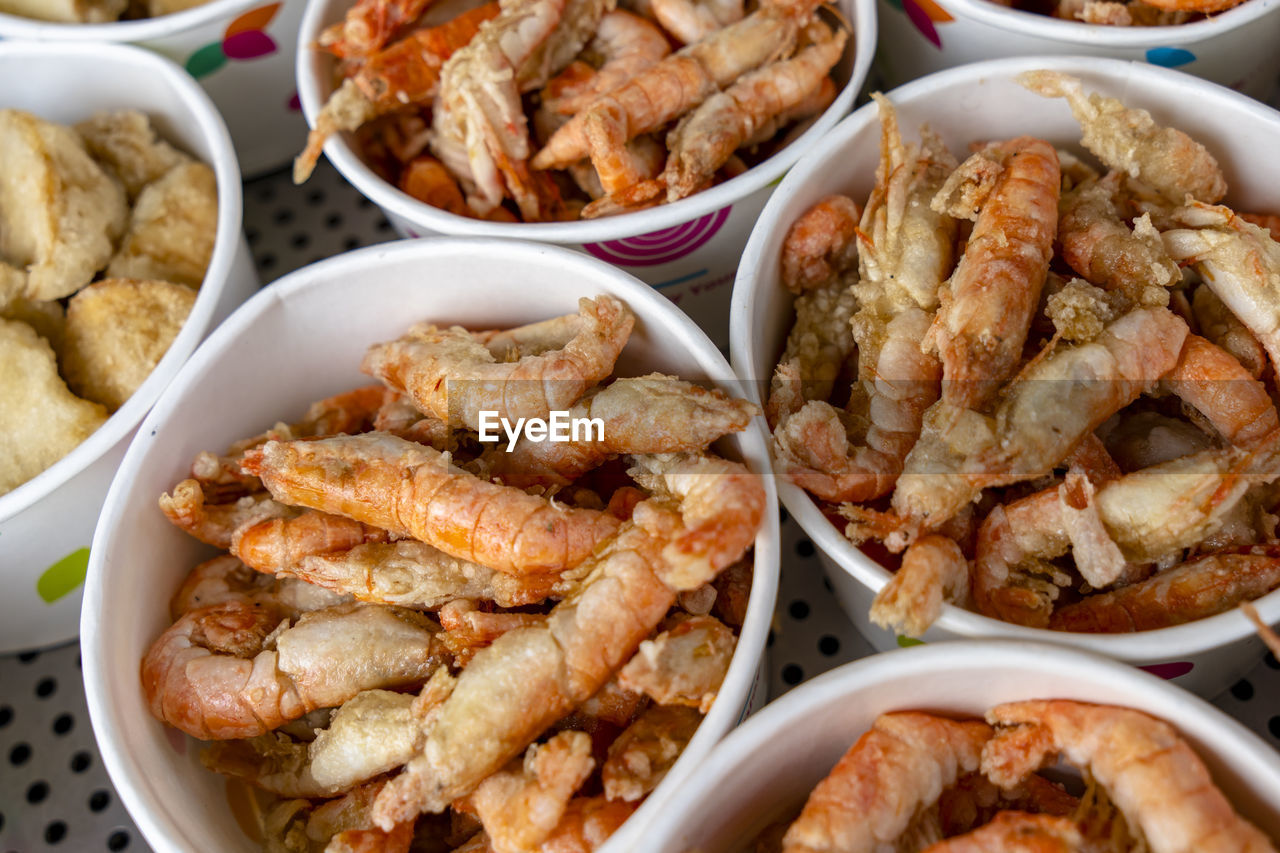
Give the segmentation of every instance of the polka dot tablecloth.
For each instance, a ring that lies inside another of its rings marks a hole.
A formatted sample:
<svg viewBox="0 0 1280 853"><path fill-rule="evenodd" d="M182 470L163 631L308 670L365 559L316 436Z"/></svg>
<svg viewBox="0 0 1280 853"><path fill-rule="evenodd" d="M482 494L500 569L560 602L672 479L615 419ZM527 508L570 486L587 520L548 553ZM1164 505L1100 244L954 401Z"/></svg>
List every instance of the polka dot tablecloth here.
<svg viewBox="0 0 1280 853"><path fill-rule="evenodd" d="M123 808L101 764L89 722L80 671L79 647L74 643L54 649L0 657L0 853L145 851L149 849ZM382 214L323 162L309 184L295 188L284 172L245 185L245 229L262 279L268 282L296 268L346 250L395 237ZM769 686L771 698L835 666L870 654L870 648L858 635L835 601L811 544L793 521L783 518L783 577L769 645ZM1214 703L1280 749L1280 667L1270 655L1249 674Z"/></svg>

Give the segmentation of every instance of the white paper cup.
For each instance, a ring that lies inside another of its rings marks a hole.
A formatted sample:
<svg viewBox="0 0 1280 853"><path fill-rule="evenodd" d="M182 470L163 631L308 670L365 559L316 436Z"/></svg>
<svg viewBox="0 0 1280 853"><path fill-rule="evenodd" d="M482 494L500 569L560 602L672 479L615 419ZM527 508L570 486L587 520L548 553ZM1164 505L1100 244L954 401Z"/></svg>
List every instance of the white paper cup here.
<svg viewBox="0 0 1280 853"><path fill-rule="evenodd" d="M848 113L867 74L876 43L875 0L838 0L837 4L855 31L834 76L842 87L833 104L800 138L772 157L734 179L675 203L616 217L561 223L493 223L455 215L418 201L380 178L353 149L350 134L333 136L324 150L337 169L362 193L379 206L399 233L405 236L466 235L513 238L552 243L589 254L621 268L663 292L702 327L720 348L728 343L728 308L734 273L751 228L778 180L817 139ZM332 89L333 58L310 47L324 27L340 19L352 0L310 0L299 35L298 88L306 118L312 124Z"/></svg>
<svg viewBox="0 0 1280 853"><path fill-rule="evenodd" d="M1001 6L991 0L877 0L882 37L878 63L891 87L937 71L972 62L1018 56L1082 55L1147 62L1184 71L1264 100L1274 89L1280 70L1280 0L1249 0L1219 15L1189 24L1163 27L1114 27L1064 20Z"/></svg>
<svg viewBox="0 0 1280 853"><path fill-rule="evenodd" d="M252 177L287 165L305 140L306 129L297 98L293 72L298 28L306 0L211 0L207 4L166 16L105 24L69 24L38 21L0 13L0 38L27 39L66 42L109 42L137 44L169 58L192 74L212 99L228 125L244 175Z"/></svg>
<svg viewBox="0 0 1280 853"><path fill-rule="evenodd" d="M148 646L169 624L168 599L187 573L209 550L168 523L155 506L156 497L182 479L197 451L220 447L303 410L310 401L371 381L357 369L368 345L399 336L412 322L428 319L483 328L511 325L576 311L579 297L610 293L627 303L638 321L617 368L621 376L658 370L692 380L708 379L738 394L729 364L692 322L657 293L625 273L593 259L550 246L488 239L431 239L376 246L323 261L286 276L253 298L223 324L191 359L150 414L114 482L93 549L82 626L82 650L89 709L105 765L125 805L153 848L165 851L255 851L259 848L237 828L220 778L199 765L197 744L156 721L147 710L138 678L139 663ZM681 778L689 774L764 689L758 670L774 607L779 563L778 523L771 477L764 477L770 506L755 544L755 580L737 650L716 702L669 776L607 845L610 851L631 850ZM764 433L756 427L724 441L756 471L769 470Z"/></svg>
<svg viewBox="0 0 1280 853"><path fill-rule="evenodd" d="M1084 57L1057 57L1049 59L1019 58L980 63L941 72L890 92L905 135L927 122L960 155L970 142L1032 134L1079 152L1080 130L1063 99L1045 99L1024 89L1012 80L1020 71L1045 67L1078 75L1089 90L1122 97L1129 105L1149 109L1156 121L1177 127L1203 142L1220 161L1231 189L1226 202L1247 210L1280 210L1280 163L1264 154L1280 135L1280 114L1246 97L1184 74L1148 65ZM880 125L873 105L857 110L824 138L784 180L763 213L745 251L735 289L731 324L733 364L749 390L758 394L767 388L793 319L792 298L779 281L779 251L789 225L814 202L831 192L845 192L862 202L873 187ZM1087 648L1176 679L1180 685L1206 696L1217 695L1257 662L1264 648L1247 619L1237 610L1163 630L1111 635L1066 633L1020 627L945 604L942 615L924 636L925 641L978 637L1034 639ZM788 482L778 482L781 500L820 550L837 595L859 631L880 651L897 647L898 639L868 621L869 604L890 574L853 545L825 518L808 494ZM1279 590L1255 602L1268 623L1280 621Z"/></svg>
<svg viewBox="0 0 1280 853"><path fill-rule="evenodd" d="M1280 837L1280 755L1247 729L1207 703L1158 679L1096 656L1035 643L1007 642L967 642L892 652L844 665L797 687L734 730L677 792L668 810L646 839L646 849L674 852L727 853L751 848L750 841L767 825L792 813L880 714L903 710L928 710L954 717L979 717L1000 703L1036 699L1064 699L1118 705L1142 711L1172 724L1195 750L1236 810L1273 839Z"/></svg>
<svg viewBox="0 0 1280 853"><path fill-rule="evenodd" d="M0 86L0 108L19 108L53 121L75 124L101 110L132 108L148 113L161 136L213 167L218 183L218 231L207 275L187 321L151 375L109 420L64 458L25 484L0 497L0 575L6 587L0 606L0 653L52 644L73 638L77 632L83 579L94 528L112 477L138 424L171 378L208 331L257 288L258 283L242 233L241 179L226 127L204 93L174 64L139 49L115 45L0 42L0 80L29 81L29 85Z"/></svg>

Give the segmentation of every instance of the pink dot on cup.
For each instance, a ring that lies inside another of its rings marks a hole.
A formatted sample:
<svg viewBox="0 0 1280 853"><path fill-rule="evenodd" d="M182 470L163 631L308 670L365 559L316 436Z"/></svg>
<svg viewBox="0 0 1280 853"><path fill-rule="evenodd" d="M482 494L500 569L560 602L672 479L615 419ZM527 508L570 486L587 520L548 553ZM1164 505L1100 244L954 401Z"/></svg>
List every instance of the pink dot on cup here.
<svg viewBox="0 0 1280 853"><path fill-rule="evenodd" d="M272 38L264 32L257 30L249 30L234 34L227 38L222 45L223 51L228 58L236 60L248 60L276 53L277 48L276 44Z"/></svg>
<svg viewBox="0 0 1280 853"><path fill-rule="evenodd" d="M1194 666L1193 662L1187 662L1173 662L1141 666L1139 668L1167 680L1179 677L1191 672Z"/></svg>

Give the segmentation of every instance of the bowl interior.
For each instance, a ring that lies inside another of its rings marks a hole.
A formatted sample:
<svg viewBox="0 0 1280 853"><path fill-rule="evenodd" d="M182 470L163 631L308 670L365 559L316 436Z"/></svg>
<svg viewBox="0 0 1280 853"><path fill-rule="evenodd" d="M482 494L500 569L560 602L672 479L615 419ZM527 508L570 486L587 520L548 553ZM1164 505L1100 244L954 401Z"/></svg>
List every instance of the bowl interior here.
<svg viewBox="0 0 1280 853"><path fill-rule="evenodd" d="M1087 88L1148 110L1157 122L1177 127L1205 144L1220 162L1231 190L1226 201L1241 210L1280 210L1280 164L1257 153L1280 134L1280 115L1252 99L1184 74L1139 63L1084 57L1027 58L976 63L931 75L888 93L907 140L924 123L940 134L956 157L964 157L971 142L1033 134L1081 155L1080 130L1064 100L1042 98L1022 88L1012 78L1021 71L1044 67L1080 76ZM793 318L793 296L780 284L778 259L788 226L810 206L832 192L848 193L862 204L874 184L880 128L873 104L860 108L823 139L784 179L762 214L745 250L733 297L731 344L735 368L753 392L765 394ZM1071 642L1126 659L1156 660L1252 635L1252 627L1240 613L1230 612L1181 626L1129 635L1070 635ZM860 581L876 591L888 580L888 572L848 542L803 490L780 481L779 493L786 507L818 545ZM1003 623L945 604L941 623L967 635L1045 637L1047 633ZM1280 591L1258 600L1259 609L1270 622L1280 619Z"/></svg>
<svg viewBox="0 0 1280 853"><path fill-rule="evenodd" d="M167 730L147 713L137 678L139 662L148 645L169 625L166 602L184 575L209 551L170 525L156 508L156 498L185 476L194 454L257 433L279 420L296 418L312 400L372 381L357 370L364 350L372 343L399 337L411 323L424 319L487 329L576 311L578 297L610 292L627 302L639 320L618 368L620 376L658 370L692 379L729 380L729 366L700 331L655 291L595 260L550 247L481 240L423 240L372 247L308 267L272 285L234 314L191 359L144 424L114 483L92 551L82 627L89 706L106 765L129 810L152 844L161 849L247 851L257 849L229 817L221 779L198 765L196 743ZM729 701L716 703L682 763L688 768L737 720L762 651L776 592L777 513L770 513L757 543L757 579L737 655L722 693ZM728 443L758 471L768 470L762 434L753 429Z"/></svg>
<svg viewBox="0 0 1280 853"><path fill-rule="evenodd" d="M927 710L955 717L977 717L999 703L1037 698L1058 698L1120 705L1141 710L1174 724L1193 746L1237 810L1274 838L1280 835L1280 756L1229 717L1201 700L1154 677L1099 657L1043 645L1006 642L958 642L889 652L846 665L803 684L746 721L720 744L696 775L678 789L666 821L653 839L654 849L714 853L752 849L749 842L771 821L790 818L812 789L881 713L898 710Z"/></svg>
<svg viewBox="0 0 1280 853"><path fill-rule="evenodd" d="M0 498L0 519L11 517L75 475L130 433L180 366L207 332L226 287L241 238L242 195L240 174L226 126L203 91L175 64L139 48L106 44L21 43L0 41L0 79L38 81L38 85L0 87L0 107L26 110L48 120L73 124L103 110L136 109L148 114L159 135L213 168L218 188L217 235L206 276L187 321L149 377L111 418L72 452L32 480Z"/></svg>
<svg viewBox="0 0 1280 853"><path fill-rule="evenodd" d="M462 217L438 209L410 197L376 174L355 151L352 133L336 134L326 143L325 153L344 176L380 207L436 233L493 236L572 243L614 239L648 233L686 223L738 201L776 181L797 159L852 108L853 102L867 76L876 46L876 0L835 0L843 18L854 28L842 59L833 72L840 91L829 109L800 137L772 157L731 180L677 202L619 216L562 223L498 223ZM333 90L334 57L313 47L323 29L341 19L351 0L314 0L308 6L299 35L297 66L299 95L307 120L312 127L325 100Z"/></svg>

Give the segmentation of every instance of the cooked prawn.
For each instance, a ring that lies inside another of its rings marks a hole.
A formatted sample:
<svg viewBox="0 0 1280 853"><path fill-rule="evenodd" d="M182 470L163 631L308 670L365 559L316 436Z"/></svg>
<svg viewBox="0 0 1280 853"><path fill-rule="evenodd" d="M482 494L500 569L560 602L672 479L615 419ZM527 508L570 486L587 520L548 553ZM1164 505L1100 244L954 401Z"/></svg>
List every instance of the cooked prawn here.
<svg viewBox="0 0 1280 853"><path fill-rule="evenodd" d="M534 849L534 853L594 853L628 819L638 806L634 804L621 801L611 801L601 796L591 797L576 797L568 804L563 817L543 843ZM461 847L455 849L454 853L499 853L491 843L486 833L480 832Z"/></svg>
<svg viewBox="0 0 1280 853"><path fill-rule="evenodd" d="M1210 287L1202 284L1195 289L1191 302L1193 315L1202 335L1207 339L1235 357L1253 378L1261 378L1267 367L1267 355L1257 338L1226 306Z"/></svg>
<svg viewBox="0 0 1280 853"><path fill-rule="evenodd" d="M1047 626L1052 630L1095 633L1123 633L1158 629L1188 622L1225 612L1242 603L1250 601L1280 587L1280 545L1267 544L1239 548L1206 555L1165 570L1146 580L1104 593L1089 596L1080 602L1055 609Z"/></svg>
<svg viewBox="0 0 1280 853"><path fill-rule="evenodd" d="M982 771L1000 786L1012 785L1059 755L1089 773L1116 804L1129 824L1138 827L1153 853L1176 853L1209 850L1274 851L1264 835L1235 813L1200 759L1170 725L1134 710L1058 700L1010 703L993 708L985 716L999 731L983 750Z"/></svg>
<svg viewBox="0 0 1280 853"><path fill-rule="evenodd" d="M1083 131L1082 144L1108 167L1145 183L1174 203L1181 204L1188 193L1201 202L1216 203L1226 194L1226 182L1214 157L1198 142L1179 130L1158 126L1146 110L1128 108L1119 100L1085 92L1079 80L1065 73L1043 70L1020 73L1016 79L1025 87L1042 96L1065 98Z"/></svg>
<svg viewBox="0 0 1280 853"><path fill-rule="evenodd" d="M270 574L293 571L303 557L346 551L360 544L387 542L391 536L384 530L344 517L312 510L290 518L273 518L239 527L234 531L230 545L230 552L258 571Z"/></svg>
<svg viewBox="0 0 1280 853"><path fill-rule="evenodd" d="M904 553L901 566L886 585L877 593L870 612L871 622L908 637L921 637L940 614L943 601L965 607L969 597L969 564L955 541L945 536L931 534L916 540Z"/></svg>
<svg viewBox="0 0 1280 853"><path fill-rule="evenodd" d="M479 650L487 647L504 634L515 629L538 625L546 618L542 614L515 612L511 613L489 612L479 610L473 601L455 600L443 606L438 614L442 627L441 642L452 653L459 666L466 666Z"/></svg>
<svg viewBox="0 0 1280 853"><path fill-rule="evenodd" d="M256 492L227 504L206 504L204 489L196 479L186 479L175 485L171 493L163 493L159 499L159 507L171 523L202 542L223 549L230 547L234 533L238 528L268 519L296 515L296 510L272 499L264 492Z"/></svg>
<svg viewBox="0 0 1280 853"><path fill-rule="evenodd" d="M654 19L669 33L681 42L687 44L699 41L719 29L742 19L744 15L743 0L652 0L651 6Z"/></svg>
<svg viewBox="0 0 1280 853"><path fill-rule="evenodd" d="M231 555L223 555L197 565L189 574L170 601L170 614L175 621L189 611L235 600L269 604L292 616L308 611L321 609L349 601L349 597L291 578L282 578L261 574Z"/></svg>
<svg viewBox="0 0 1280 853"><path fill-rule="evenodd" d="M588 60L595 60L596 68L583 61L574 62L542 89L542 104L560 115L571 116L586 108L595 99L612 91L667 56L672 49L661 30L647 19L623 10L615 10L606 13L600 20L598 28L582 54Z"/></svg>
<svg viewBox="0 0 1280 853"><path fill-rule="evenodd" d="M519 418L548 418L550 411L569 409L588 389L610 375L634 325L634 315L615 297L582 298L576 332L562 348L508 362L497 363L492 353L470 333L458 327L443 330L431 325L417 325L397 341L375 345L366 354L361 369L385 381L393 389L408 394L422 411L452 423L479 430L479 411L490 411L512 422Z"/></svg>
<svg viewBox="0 0 1280 853"><path fill-rule="evenodd" d="M666 775L693 736L703 717L696 709L680 705L651 705L610 744L601 774L605 795L611 801L637 802L654 789Z"/></svg>
<svg viewBox="0 0 1280 853"><path fill-rule="evenodd" d="M606 387L588 394L568 412L568 418L599 421L600 431L565 441L530 442L523 439L505 450L494 449L486 454L489 476L501 482L523 488L532 485L567 485L614 456L625 453L662 453L702 450L723 435L744 430L758 411L751 403L662 374L651 374L642 377L618 379Z"/></svg>
<svg viewBox="0 0 1280 853"><path fill-rule="evenodd" d="M857 304L852 288L839 279L828 284L814 288L796 297L794 305L796 320L789 333L783 354L772 378L765 412L770 427L776 427L784 416L792 415L808 400L826 400L831 396L840 373L851 368L850 362L855 346L851 323Z"/></svg>
<svg viewBox="0 0 1280 853"><path fill-rule="evenodd" d="M1204 415L1223 438L1230 443L1246 449L1256 446L1280 426L1280 418L1265 385L1254 377L1229 353L1202 337L1189 333L1177 364L1162 380L1162 384L1188 404Z"/></svg>
<svg viewBox="0 0 1280 853"><path fill-rule="evenodd" d="M359 0L346 12L343 20L325 29L318 40L319 45L339 57L366 57L385 46L401 28L411 24L420 17L433 0Z"/></svg>
<svg viewBox="0 0 1280 853"><path fill-rule="evenodd" d="M781 249L782 281L788 289L797 294L832 283L843 273L853 268L857 257L856 233L862 214L857 204L846 196L837 194L825 197L806 210L789 228Z"/></svg>
<svg viewBox="0 0 1280 853"><path fill-rule="evenodd" d="M288 443L272 442L248 452L243 463L280 499L291 504L336 513L384 529L398 537L413 537L456 557L507 572L536 574L563 570L581 563L620 524L614 516L598 511L560 507L551 501L480 479L451 465L447 454L387 434L373 433Z"/></svg>
<svg viewBox="0 0 1280 853"><path fill-rule="evenodd" d="M1276 241L1280 241L1280 215L1272 214L1255 214L1246 212L1242 212L1237 214L1245 221L1258 226L1268 231L1272 239Z"/></svg>
<svg viewBox="0 0 1280 853"><path fill-rule="evenodd" d="M1058 202L1061 177L1056 151L1047 141L1021 136L973 156L993 160L1001 167L1000 177L983 203L961 259L943 292L942 305L930 330L929 344L936 346L942 365L942 397L950 405L972 409L984 407L1016 370L1048 268L1057 227Z"/></svg>
<svg viewBox="0 0 1280 853"><path fill-rule="evenodd" d="M812 791L799 817L792 823L783 840L783 853L872 853L896 842L922 807L927 808L963 774L976 772L992 729L980 721L959 722L916 712L882 714Z"/></svg>
<svg viewBox="0 0 1280 853"><path fill-rule="evenodd" d="M625 689L646 695L661 705L685 705L697 708L704 714L709 712L732 659L736 644L736 637L730 629L712 615L689 617L651 639L642 642L637 653L619 672L619 685Z"/></svg>
<svg viewBox="0 0 1280 853"><path fill-rule="evenodd" d="M201 739L245 738L262 734L318 708L338 705L366 688L414 685L425 680L445 659L434 629L418 614L378 606L342 605L302 614L292 626L279 608L236 600L187 612L154 642L143 659L141 673L144 692L153 716Z"/></svg>
<svg viewBox="0 0 1280 853"><path fill-rule="evenodd" d="M1001 811L988 823L966 834L946 839L929 846L921 853L988 853L995 850L1004 853L1084 853L1084 840L1076 824L1068 818L1016 811Z"/></svg>

